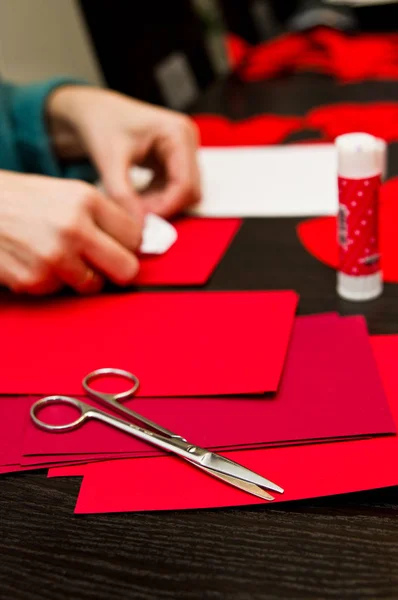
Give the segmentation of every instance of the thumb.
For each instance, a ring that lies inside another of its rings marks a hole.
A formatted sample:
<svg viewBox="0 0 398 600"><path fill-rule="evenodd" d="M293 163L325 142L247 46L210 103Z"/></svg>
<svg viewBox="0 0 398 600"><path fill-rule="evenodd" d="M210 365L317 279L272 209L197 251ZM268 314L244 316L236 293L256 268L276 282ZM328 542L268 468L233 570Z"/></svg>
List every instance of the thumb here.
<svg viewBox="0 0 398 600"><path fill-rule="evenodd" d="M117 204L135 217L143 221L144 213L142 203L139 196L136 192L131 177L130 171L134 162L134 156L120 146L106 149L94 158L107 196L109 197Z"/></svg>

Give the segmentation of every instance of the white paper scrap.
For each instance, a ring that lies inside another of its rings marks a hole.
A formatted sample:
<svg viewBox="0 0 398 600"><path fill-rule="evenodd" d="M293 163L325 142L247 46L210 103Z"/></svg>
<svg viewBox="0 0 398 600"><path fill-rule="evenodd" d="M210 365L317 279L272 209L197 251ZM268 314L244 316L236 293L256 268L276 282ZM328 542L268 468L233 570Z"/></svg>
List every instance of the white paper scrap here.
<svg viewBox="0 0 398 600"><path fill-rule="evenodd" d="M168 222L155 214L149 213L145 217L142 242L140 248L140 252L143 254L156 254L158 255L166 253L176 241L178 237L176 229Z"/></svg>

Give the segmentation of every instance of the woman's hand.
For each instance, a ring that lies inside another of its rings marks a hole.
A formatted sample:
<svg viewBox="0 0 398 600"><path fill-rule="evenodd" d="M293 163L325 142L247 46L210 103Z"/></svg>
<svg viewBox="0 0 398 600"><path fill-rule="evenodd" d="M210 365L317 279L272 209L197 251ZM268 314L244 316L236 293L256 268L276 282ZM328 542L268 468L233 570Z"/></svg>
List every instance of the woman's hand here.
<svg viewBox="0 0 398 600"><path fill-rule="evenodd" d="M0 283L17 292L36 294L51 293L66 284L81 293L94 293L101 289L105 277L120 285L126 285L132 282L139 269L138 261L134 253L141 241L141 224L129 214L90 185L82 182L30 175L24 175L0 171Z"/></svg>
<svg viewBox="0 0 398 600"><path fill-rule="evenodd" d="M107 193L116 203L133 213L141 210L154 212L162 216L170 216L198 200L200 196L200 186L199 171L196 157L197 143L197 134L195 126L187 117L169 110L152 106L114 92L87 87L67 86L58 89L49 97L48 110L50 127L58 154L65 158L89 156L97 167ZM128 170L135 165L151 167L156 175L149 188L141 195L135 193Z"/></svg>

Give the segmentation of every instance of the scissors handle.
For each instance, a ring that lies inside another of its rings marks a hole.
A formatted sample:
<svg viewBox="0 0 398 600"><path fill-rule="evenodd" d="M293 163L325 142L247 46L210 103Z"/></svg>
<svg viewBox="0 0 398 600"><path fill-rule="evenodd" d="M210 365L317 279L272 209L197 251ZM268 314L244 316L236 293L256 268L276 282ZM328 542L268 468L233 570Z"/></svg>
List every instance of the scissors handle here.
<svg viewBox="0 0 398 600"><path fill-rule="evenodd" d="M157 424L143 416L135 412L123 405L120 401L134 396L139 387L139 380L134 374L122 369L112 368L102 368L93 371L83 378L82 385L87 394L92 398L98 400L105 406L110 407L116 412L134 419L139 422L149 427L155 431L173 439L186 441L184 438ZM127 390L116 393L109 393L101 392L90 386L91 382L107 376L118 377L132 384Z"/></svg>
<svg viewBox="0 0 398 600"><path fill-rule="evenodd" d="M192 447L188 443L181 439L171 439L156 432L151 431L129 422L86 404L84 402L68 396L58 395L54 395L45 397L35 402L31 407L30 414L33 422L41 429L50 432L63 432L72 430L77 428L84 424L88 419L94 419L100 421L149 443L153 444L167 451L173 452L189 460L193 449L196 453L196 447ZM39 411L52 404L68 405L78 410L80 414L76 419L67 423L60 425L53 425L45 421L38 416Z"/></svg>
<svg viewBox="0 0 398 600"><path fill-rule="evenodd" d="M55 432L69 431L77 428L83 424L90 416L90 411L92 411L92 407L72 397L60 395L53 395L41 399L37 401L31 406L30 415L33 422L40 428L46 431ZM57 404L68 405L78 410L80 414L74 421L59 425L54 425L42 420L37 414L46 406L51 405L52 404Z"/></svg>
<svg viewBox="0 0 398 600"><path fill-rule="evenodd" d="M83 387L89 396L99 399L103 399L108 401L110 397L115 401L133 397L140 385L139 380L134 374L122 369L110 368L102 368L100 369L96 369L85 376L82 382ZM118 377L133 384L129 388L121 392L115 393L103 393L91 387L91 382L107 376Z"/></svg>

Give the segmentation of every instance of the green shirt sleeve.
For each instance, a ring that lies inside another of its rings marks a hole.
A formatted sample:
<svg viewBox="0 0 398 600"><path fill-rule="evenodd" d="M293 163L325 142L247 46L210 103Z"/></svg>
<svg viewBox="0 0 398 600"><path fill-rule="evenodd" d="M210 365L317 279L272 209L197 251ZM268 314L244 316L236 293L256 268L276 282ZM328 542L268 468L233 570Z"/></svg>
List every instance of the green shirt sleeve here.
<svg viewBox="0 0 398 600"><path fill-rule="evenodd" d="M63 78L55 78L44 82L27 85L18 85L7 84L11 120L15 146L24 172L29 173L36 173L59 177L77 178L93 182L96 178L96 172L88 162L62 164L58 160L53 150L50 137L48 133L46 119L46 103L49 96L54 90L63 85L74 84L82 84L82 82Z"/></svg>

